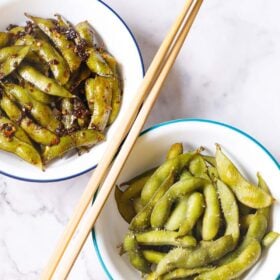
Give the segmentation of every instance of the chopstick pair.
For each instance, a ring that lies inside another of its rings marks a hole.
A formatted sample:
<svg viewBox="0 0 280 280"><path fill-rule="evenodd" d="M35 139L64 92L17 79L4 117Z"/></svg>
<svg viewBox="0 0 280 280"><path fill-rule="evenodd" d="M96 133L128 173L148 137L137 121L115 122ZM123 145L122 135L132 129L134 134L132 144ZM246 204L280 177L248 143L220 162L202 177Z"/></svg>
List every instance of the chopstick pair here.
<svg viewBox="0 0 280 280"><path fill-rule="evenodd" d="M58 243L55 251L41 276L42 280L50 280L56 271L73 236L81 222L83 222L74 240L67 258L63 259L63 267L60 269L56 279L66 279L80 252L105 203L140 132L159 94L161 88L169 72L172 67L190 29L198 12L203 0L187 0L182 11L176 20L163 42L153 60L145 76L136 96L130 105L115 134L110 142L106 151L92 175L80 200L75 208L74 213ZM84 218L84 215L92 200L94 195L103 180L103 183L95 201ZM122 143L120 151L117 151ZM118 153L115 159L113 157Z"/></svg>

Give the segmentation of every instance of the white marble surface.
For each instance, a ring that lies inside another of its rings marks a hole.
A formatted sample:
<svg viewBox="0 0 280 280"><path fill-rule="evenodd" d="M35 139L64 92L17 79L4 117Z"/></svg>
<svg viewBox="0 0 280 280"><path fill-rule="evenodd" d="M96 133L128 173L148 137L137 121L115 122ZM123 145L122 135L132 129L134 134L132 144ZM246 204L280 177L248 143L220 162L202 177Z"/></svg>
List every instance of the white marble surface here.
<svg viewBox="0 0 280 280"><path fill-rule="evenodd" d="M205 0L204 4L183 50L168 79L146 126L166 120L185 117L198 117L212 119L228 123L238 127L255 137L269 149L278 161L280 161L280 112L279 108L280 102L280 27L279 16L280 2L276 0L227 0ZM89 176L87 175L61 183L43 184L36 184L19 182L0 175L0 280L29 280L38 279L40 271L45 264L77 201ZM172 22L180 10L184 2L183 0L105 0L120 14L130 27L138 40L147 67ZM90 237L69 278L70 279L86 279L102 280L106 278L97 260Z"/></svg>

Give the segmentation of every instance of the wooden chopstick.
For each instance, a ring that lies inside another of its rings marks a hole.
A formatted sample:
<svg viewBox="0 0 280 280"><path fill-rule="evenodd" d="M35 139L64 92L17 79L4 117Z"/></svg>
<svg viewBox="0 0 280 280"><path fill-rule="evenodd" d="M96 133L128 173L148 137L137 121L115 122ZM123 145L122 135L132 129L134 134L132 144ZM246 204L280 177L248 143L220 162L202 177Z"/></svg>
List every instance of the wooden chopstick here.
<svg viewBox="0 0 280 280"><path fill-rule="evenodd" d="M54 273L65 251L75 232L80 221L91 202L94 194L105 176L107 170L119 148L122 142L129 130L148 92L157 76L166 55L172 43L194 0L187 0L182 11L176 20L166 37L159 49L152 62L134 99L130 105L116 132L113 136L104 155L101 159L98 165L88 183L83 194L75 208L73 216L69 221L59 241L55 250L41 276L41 279L46 280L50 280Z"/></svg>
<svg viewBox="0 0 280 280"><path fill-rule="evenodd" d="M68 257L63 264L62 268L59 272L58 279L66 279L81 250L97 219L111 191L134 144L150 112L164 82L177 57L180 50L191 27L198 12L203 0L198 0L195 4L185 23L172 48L158 77L146 100L145 100L132 128L124 142L123 146L113 163L111 168L101 188L93 205L90 209L88 214L83 222L82 226L75 239Z"/></svg>

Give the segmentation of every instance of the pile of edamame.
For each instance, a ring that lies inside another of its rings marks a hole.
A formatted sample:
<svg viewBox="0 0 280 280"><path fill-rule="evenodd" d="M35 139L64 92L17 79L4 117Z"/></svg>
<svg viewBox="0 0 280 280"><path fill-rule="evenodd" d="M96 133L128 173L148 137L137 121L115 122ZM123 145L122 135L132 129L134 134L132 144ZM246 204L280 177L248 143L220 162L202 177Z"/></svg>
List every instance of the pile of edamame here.
<svg viewBox="0 0 280 280"><path fill-rule="evenodd" d="M274 200L266 183L258 172L258 187L247 180L217 144L215 156L203 155L202 148L184 153L182 143L176 143L171 146L166 159L160 166L146 172L115 188L115 197L120 214L129 224L129 231L126 235L122 245L121 254L127 253L132 266L141 272L144 278L148 280L186 279L205 280L226 280L239 278L255 264L260 258L262 249L270 246L277 238L279 234L275 232L269 232L269 223L271 208ZM123 185L128 187L122 192Z"/></svg>
<svg viewBox="0 0 280 280"><path fill-rule="evenodd" d="M25 26L10 25L7 32L0 32L0 149L14 154L26 161L42 169L50 161L61 156L70 150L75 148L80 153L105 139L104 132L105 128L113 123L119 113L122 96L122 86L118 70L118 64L114 57L106 51L98 36L90 24L86 21L81 22L74 26L60 15L56 15L56 19L45 19L25 14L30 20Z"/></svg>

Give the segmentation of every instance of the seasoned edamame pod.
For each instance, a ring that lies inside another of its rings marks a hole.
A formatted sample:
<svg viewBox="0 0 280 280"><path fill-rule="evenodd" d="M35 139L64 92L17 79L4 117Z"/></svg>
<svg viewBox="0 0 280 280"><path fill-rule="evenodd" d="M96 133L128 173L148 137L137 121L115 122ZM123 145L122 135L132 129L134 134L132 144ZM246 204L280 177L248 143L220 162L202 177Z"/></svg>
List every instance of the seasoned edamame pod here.
<svg viewBox="0 0 280 280"><path fill-rule="evenodd" d="M111 110L112 90L110 81L106 78L97 76L97 77L88 79L85 84L86 96L89 108L92 113L91 120L89 126L90 129L96 129L100 131L103 131L107 125Z"/></svg>
<svg viewBox="0 0 280 280"><path fill-rule="evenodd" d="M218 180L216 186L217 184L217 188L221 205L221 206L226 223L226 226L225 235L227 235L231 234L236 245L237 243L240 235L239 224L239 214L238 205L234 195L232 192L222 181Z"/></svg>
<svg viewBox="0 0 280 280"><path fill-rule="evenodd" d="M185 218L181 224L179 229L178 236L184 236L184 235L189 233L193 228L198 220L200 218L204 211L205 205L204 199L202 194L197 192L193 192L189 197L187 204L186 214Z"/></svg>
<svg viewBox="0 0 280 280"><path fill-rule="evenodd" d="M115 189L115 199L117 204L117 208L118 208L120 214L127 223L130 223L132 219L135 215L136 213L133 206L132 201L122 199L122 193L120 189L116 186Z"/></svg>
<svg viewBox="0 0 280 280"><path fill-rule="evenodd" d="M9 97L13 98L24 108L29 111L35 120L41 125L51 131L57 133L62 129L62 123L54 117L52 110L47 105L37 101L30 96L27 90L16 84L7 83L3 85L6 93Z"/></svg>
<svg viewBox="0 0 280 280"><path fill-rule="evenodd" d="M97 131L93 130L83 129L84 130L77 131L65 136L60 137L60 141L57 145L49 146L44 147L44 149L42 155L43 161L46 163L56 158L60 157L71 149L83 146L90 146L95 144L103 140L104 140L104 135Z"/></svg>
<svg viewBox="0 0 280 280"><path fill-rule="evenodd" d="M144 257L148 262L158 264L163 258L163 257L167 254L162 252L151 250L143 250L142 253Z"/></svg>
<svg viewBox="0 0 280 280"><path fill-rule="evenodd" d="M52 46L52 45L47 42L43 40L37 39L32 36L27 34L27 35L21 37L17 40L15 44L18 45L25 45L30 46L32 51L38 55L44 61L48 64L51 70L54 77L59 83L59 84L63 85L69 80L70 76L70 70L65 60L61 56Z"/></svg>
<svg viewBox="0 0 280 280"><path fill-rule="evenodd" d="M18 70L19 75L24 79L34 85L42 91L50 95L58 96L62 97L66 97L70 98L74 97L70 92L63 87L61 86L53 79L45 76L31 66L27 65L21 65Z"/></svg>
<svg viewBox="0 0 280 280"><path fill-rule="evenodd" d="M23 79L21 79L20 84L22 87L26 89L31 96L31 97L40 102L46 104L51 104L53 101L54 103L54 97L50 95L45 93L37 88L32 84L28 82Z"/></svg>
<svg viewBox="0 0 280 280"><path fill-rule="evenodd" d="M24 116L20 109L17 106L14 102L10 100L7 96L3 94L0 103L1 108L2 108L10 119L14 122L19 123L20 127L26 132L31 139L40 144L45 145L55 145L59 143L59 139L55 134L48 130L38 125L32 120L28 117Z"/></svg>
<svg viewBox="0 0 280 280"><path fill-rule="evenodd" d="M153 231L148 231L135 234L137 242L142 245L157 246L167 245L187 248L188 247L195 247L197 243L195 238L192 236L187 236L187 235L179 239L177 239L177 232L172 231L158 230L151 230Z"/></svg>
<svg viewBox="0 0 280 280"><path fill-rule="evenodd" d="M151 199L144 207L132 220L129 226L130 230L134 230L138 231L139 230L143 230L150 226L150 219L152 211L154 206L160 198L161 198L174 182L174 173L171 169L171 171L167 177L162 183Z"/></svg>
<svg viewBox="0 0 280 280"><path fill-rule="evenodd" d="M9 43L11 39L11 34L10 34L6 32L0 32L0 48L6 47Z"/></svg>
<svg viewBox="0 0 280 280"><path fill-rule="evenodd" d="M107 63L102 56L96 49L92 48L88 48L86 51L88 56L86 63L88 67L92 72L97 74L101 76L112 76L113 74L113 72Z"/></svg>
<svg viewBox="0 0 280 280"><path fill-rule="evenodd" d="M146 260L141 252L138 247L138 243L137 242L134 234L130 232L126 236L123 243L123 247L124 251L128 253L130 262L133 267L134 267L138 270L144 273L149 273L150 271L150 266L148 262Z"/></svg>
<svg viewBox="0 0 280 280"><path fill-rule="evenodd" d="M15 137L21 141L26 143L32 145L32 143L27 135L24 130L20 127L14 122L13 122L7 118L1 115L2 112L0 110L0 129L3 130L3 129L7 131L10 133L14 134Z"/></svg>
<svg viewBox="0 0 280 280"><path fill-rule="evenodd" d="M14 137L5 137L1 131L0 129L0 149L15 154L24 160L42 169L42 162L39 154L35 148L31 145L21 141L18 138Z"/></svg>
<svg viewBox="0 0 280 280"><path fill-rule="evenodd" d="M4 48L0 49L0 79L1 79L13 72L20 64L29 52L30 48L29 46L11 46Z"/></svg>
<svg viewBox="0 0 280 280"><path fill-rule="evenodd" d="M221 180L229 186L235 194L238 200L242 203L252 208L263 208L269 206L273 203L273 198L268 193L252 184L244 178L238 170L230 160L226 157L222 151L220 146L218 144L216 147L216 157L217 169Z"/></svg>
<svg viewBox="0 0 280 280"><path fill-rule="evenodd" d="M81 38L86 41L87 45L91 47L94 47L98 45L98 42L96 33L92 26L90 25L88 21L84 21L79 23L75 26L75 28Z"/></svg>
<svg viewBox="0 0 280 280"><path fill-rule="evenodd" d="M168 160L176 157L180 155L181 154L183 154L183 147L182 143L175 143L173 144L172 144L168 151L166 159Z"/></svg>
<svg viewBox="0 0 280 280"><path fill-rule="evenodd" d="M232 262L221 266L211 271L201 274L194 279L197 280L221 280L219 279L228 280L235 279L240 276L246 271L252 267L258 260L261 254L261 247L258 241L253 239L249 243Z"/></svg>
<svg viewBox="0 0 280 280"><path fill-rule="evenodd" d="M271 231L265 235L262 241L262 245L265 247L270 247L280 236L280 234L276 232Z"/></svg>
<svg viewBox="0 0 280 280"><path fill-rule="evenodd" d="M175 174L181 172L181 171L189 162L192 158L197 152L198 151L191 151L191 152L180 155L175 158L166 161L159 167L158 168L151 177L146 183L141 193L141 198L143 205L147 204L157 189L169 174L170 170L174 170Z"/></svg>
<svg viewBox="0 0 280 280"><path fill-rule="evenodd" d="M164 195L155 205L151 215L151 225L155 228L159 228L163 226L166 222L169 216L172 204L178 198L186 195L192 192L202 188L209 182L202 178L192 177L194 178L187 178L181 181L179 181L169 188L167 192Z"/></svg>
<svg viewBox="0 0 280 280"><path fill-rule="evenodd" d="M38 17L31 16L26 14L26 16L32 20L53 42L62 54L69 66L71 72L72 72L76 71L79 67L81 63L81 59L75 51L75 45L72 41L68 40L68 39L64 33L60 32L60 30L55 23L55 21L50 19L45 19Z"/></svg>
<svg viewBox="0 0 280 280"><path fill-rule="evenodd" d="M161 260L156 269L157 276L159 276L169 272L177 268L195 268L204 266L209 264L219 259L225 255L233 249L234 243L231 235L227 235L220 238L214 241L210 241L197 247L193 249L176 248L172 250Z"/></svg>

